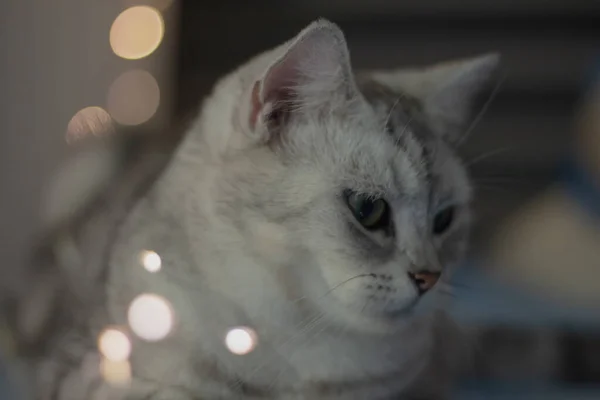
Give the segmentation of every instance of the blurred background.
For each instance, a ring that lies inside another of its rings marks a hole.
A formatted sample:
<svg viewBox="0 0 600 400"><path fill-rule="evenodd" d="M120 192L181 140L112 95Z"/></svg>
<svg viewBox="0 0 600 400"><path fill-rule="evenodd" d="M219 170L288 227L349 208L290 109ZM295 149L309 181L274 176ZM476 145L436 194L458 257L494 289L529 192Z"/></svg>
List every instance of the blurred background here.
<svg viewBox="0 0 600 400"><path fill-rule="evenodd" d="M600 69L600 2L596 0L515 0L493 1L461 0L265 0L261 1L223 0L87 0L21 0L4 3L0 17L1 78L0 213L2 224L0 246L3 263L1 288L20 284L19 275L43 223L65 214L60 205L52 204L50 185L59 171L77 181L76 168L59 169L72 158L73 148L91 137L123 135L135 142L160 141L166 154L177 142L183 130L175 128L193 113L216 79L253 55L287 40L320 15L340 24L346 35L356 69L416 66L493 51L503 55L499 86L490 88L491 99L461 150L475 180L477 217L473 239L473 252L483 269L501 264L513 279L529 284L544 275L536 290L549 290L561 303L571 308L572 295L587 281L586 297L573 300L573 307L595 303L600 295L600 261L593 249L600 247L600 222L582 228L579 220L594 221L593 217L573 217L578 223L549 221L553 216L578 214L577 200L568 200L561 183L564 160L582 160L594 183L600 182L598 125L594 80ZM527 325L507 328L491 327L484 335L488 357L480 360L479 376L513 378L529 374L538 377L590 383L600 381L600 347L594 330L583 333L568 320L532 329ZM561 251L560 266L554 268L548 248ZM525 363L525 350L531 351L532 364ZM550 238L541 234L549 230L558 234ZM575 275L582 280L571 281L564 277Z"/></svg>

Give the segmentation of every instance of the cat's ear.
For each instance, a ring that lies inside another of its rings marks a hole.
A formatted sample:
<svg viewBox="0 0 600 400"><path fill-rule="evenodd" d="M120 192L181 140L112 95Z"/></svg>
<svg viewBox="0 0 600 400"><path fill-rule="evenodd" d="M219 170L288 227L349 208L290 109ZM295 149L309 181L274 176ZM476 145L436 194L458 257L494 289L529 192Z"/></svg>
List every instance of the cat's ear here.
<svg viewBox="0 0 600 400"><path fill-rule="evenodd" d="M457 140L471 121L477 97L487 87L499 64L500 55L493 53L472 58L443 63L420 69L375 72L369 75L376 81L399 93L406 93L416 98L422 106L422 111L435 132L446 137L450 141Z"/></svg>
<svg viewBox="0 0 600 400"><path fill-rule="evenodd" d="M279 49L278 54L268 65L261 76L254 83L251 91L249 112L247 116L250 129L271 135L278 130L281 124L285 124L292 112L309 112L319 107L326 106L332 102L338 102L348 98L351 93L356 90L352 76L348 49L342 31L334 24L325 20L319 20L308 26L293 39Z"/></svg>

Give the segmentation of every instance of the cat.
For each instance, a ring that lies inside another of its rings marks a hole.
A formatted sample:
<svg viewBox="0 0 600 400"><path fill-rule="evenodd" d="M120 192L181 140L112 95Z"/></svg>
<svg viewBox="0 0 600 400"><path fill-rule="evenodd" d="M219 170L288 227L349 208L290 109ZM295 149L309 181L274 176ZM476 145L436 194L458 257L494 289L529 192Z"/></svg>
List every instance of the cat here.
<svg viewBox="0 0 600 400"><path fill-rule="evenodd" d="M471 184L454 148L468 124L475 99L498 65L498 56L493 54L411 70L353 72L344 35L336 24L322 19L309 25L291 40L251 60L219 81L170 158L158 167L135 167L96 202L75 216L76 222L57 230L44 267L36 269L35 284L15 307L14 326L34 373L35 399L74 399L119 396L129 399L364 399L439 398L445 395L457 345L444 315L432 304L444 299L445 278L461 260L467 248L470 220ZM97 337L106 326L119 326L130 336L132 380L128 388L112 388L97 377ZM128 305L139 293L155 293L167 299L176 319L172 332L160 342L145 342L128 329ZM236 326L248 326L256 332L256 348L244 356L234 354L223 344L227 331ZM160 255L162 269L153 275L140 266L139 254L149 249Z"/></svg>

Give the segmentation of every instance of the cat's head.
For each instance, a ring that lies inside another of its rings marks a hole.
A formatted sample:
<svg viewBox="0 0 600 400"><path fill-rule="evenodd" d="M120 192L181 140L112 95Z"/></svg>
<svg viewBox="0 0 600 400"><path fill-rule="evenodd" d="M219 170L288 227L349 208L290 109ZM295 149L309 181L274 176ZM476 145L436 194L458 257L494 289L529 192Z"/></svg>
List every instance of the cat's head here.
<svg viewBox="0 0 600 400"><path fill-rule="evenodd" d="M471 188L467 174L453 148L467 127L473 99L495 68L498 56L492 55L415 70L383 71L354 75L343 34L337 26L327 21L318 21L303 30L294 40L257 58L218 85L201 118L205 146L214 166L212 217L236 229L232 237L241 237L242 241L236 249L242 248L282 280L289 299L306 297L328 310L346 310L348 315L393 319L413 306L436 277L460 260L466 247L470 217Z"/></svg>

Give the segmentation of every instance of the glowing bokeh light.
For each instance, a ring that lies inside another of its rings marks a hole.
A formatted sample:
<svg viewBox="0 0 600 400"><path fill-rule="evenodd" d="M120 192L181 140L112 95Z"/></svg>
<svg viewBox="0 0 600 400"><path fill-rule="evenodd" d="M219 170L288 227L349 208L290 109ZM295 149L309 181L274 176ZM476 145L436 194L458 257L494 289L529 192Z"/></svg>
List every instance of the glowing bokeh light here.
<svg viewBox="0 0 600 400"><path fill-rule="evenodd" d="M100 366L100 371L102 376L104 380L112 386L119 387L127 386L131 381L131 364L127 361L112 361L108 359L102 359Z"/></svg>
<svg viewBox="0 0 600 400"><path fill-rule="evenodd" d="M111 117L107 111L100 107L94 106L82 109L73 116L68 124L65 138L67 143L71 144L78 140L91 136L100 136L112 132L113 127Z"/></svg>
<svg viewBox="0 0 600 400"><path fill-rule="evenodd" d="M100 335L98 341L98 347L101 354L107 359L116 362L125 361L130 357L132 345L128 337L122 332L116 329L105 329Z"/></svg>
<svg viewBox="0 0 600 400"><path fill-rule="evenodd" d="M161 13L153 7L145 6L134 6L125 10L116 18L111 27L110 32L110 45L115 54L125 59L133 60L143 58L154 52L160 44L164 35L164 22Z"/></svg>
<svg viewBox="0 0 600 400"><path fill-rule="evenodd" d="M228 349L233 353L239 355L245 355L253 351L257 344L257 337L256 333L253 329L246 327L237 327L228 331L225 338L225 344Z"/></svg>
<svg viewBox="0 0 600 400"><path fill-rule="evenodd" d="M140 256L140 260L145 269L149 272L154 273L160 271L162 263L160 256L155 252L146 250L141 252Z"/></svg>
<svg viewBox="0 0 600 400"><path fill-rule="evenodd" d="M167 9L173 4L174 0L125 0L125 4L129 6L147 5L155 8L161 11L165 11Z"/></svg>
<svg viewBox="0 0 600 400"><path fill-rule="evenodd" d="M124 73L113 82L108 91L107 102L108 111L114 120L124 125L138 125L147 121L156 113L160 103L160 90L158 84L153 76L149 72L142 70L132 70Z"/></svg>
<svg viewBox="0 0 600 400"><path fill-rule="evenodd" d="M167 337L172 330L174 322L173 314L170 304L163 298L154 294L142 294L134 299L129 308L128 315L128 319L131 329L136 335L145 340L151 342L159 341Z"/></svg>

